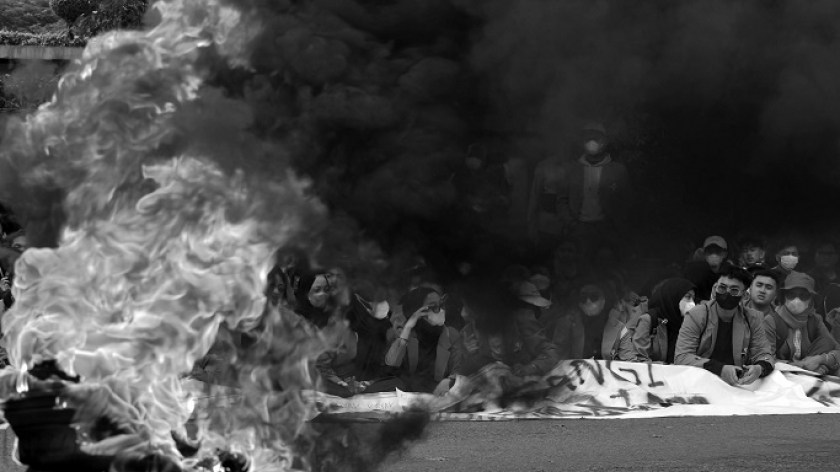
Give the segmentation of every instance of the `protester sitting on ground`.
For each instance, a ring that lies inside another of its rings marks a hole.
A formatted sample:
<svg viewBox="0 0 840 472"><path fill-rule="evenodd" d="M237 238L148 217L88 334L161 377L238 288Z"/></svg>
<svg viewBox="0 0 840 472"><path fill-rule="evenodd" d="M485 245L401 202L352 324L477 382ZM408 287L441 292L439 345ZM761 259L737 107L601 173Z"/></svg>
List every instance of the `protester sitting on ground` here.
<svg viewBox="0 0 840 472"><path fill-rule="evenodd" d="M332 313L331 306L328 307L332 290L325 273L317 273L315 274L307 274L301 275L295 295L296 303L295 311L302 317L307 320L318 328L322 328L326 326L330 320Z"/></svg>
<svg viewBox="0 0 840 472"><path fill-rule="evenodd" d="M515 297L505 290L492 283L470 283L464 285L461 290L464 304L464 317L469 321L461 333L462 361L456 374L470 376L489 364L500 363L510 367L513 375L520 376L535 375L543 375L549 372L559 360L557 348L544 337L542 327L536 320L536 309L551 302L540 296L533 284L525 281L518 291L519 297Z"/></svg>
<svg viewBox="0 0 840 472"><path fill-rule="evenodd" d="M664 363L673 364L676 343L684 317L695 305L694 300L695 292L694 285L686 279L672 278L664 281L659 288L650 304L651 308L648 312L631 318L627 323L628 335L622 338L618 352L618 359L626 361Z"/></svg>
<svg viewBox="0 0 840 472"><path fill-rule="evenodd" d="M793 271L786 279L781 292L784 302L772 315L764 317L764 330L770 345L771 352L779 362L785 362L804 369L822 374L833 372L837 369L840 358L840 347L815 311L813 303L816 292L814 288L814 279L809 275Z"/></svg>
<svg viewBox="0 0 840 472"><path fill-rule="evenodd" d="M719 376L729 385L746 385L770 374L774 369L770 345L764 333L763 324L763 315L740 305L746 288L751 282L751 275L744 269L727 264L722 268L717 282L714 286L715 299L711 301L705 301L692 308L685 317L675 347L674 364L687 365L703 368Z"/></svg>
<svg viewBox="0 0 840 472"><path fill-rule="evenodd" d="M759 236L747 235L739 238L737 242L738 252L739 250L738 264L742 267L749 269L758 266L766 266L765 258L767 246L766 239Z"/></svg>
<svg viewBox="0 0 840 472"><path fill-rule="evenodd" d="M627 333L621 311L616 309L615 296L608 284L596 281L589 281L582 284L576 292L576 298L574 302L566 306L571 312L568 316L579 319L582 329L583 339L568 339L568 335L555 330L554 342L570 342L576 349L572 354L572 358L579 359L587 358L615 360L621 339Z"/></svg>
<svg viewBox="0 0 840 472"><path fill-rule="evenodd" d="M445 325L446 316L445 303L447 299L431 288L419 287L404 295L402 304L404 313L412 313L403 325L396 330L400 334L390 345L385 358L386 365L400 368L400 376L406 384L409 391L430 393L441 395L447 393L454 384L455 376L461 361L459 331Z"/></svg>
<svg viewBox="0 0 840 472"><path fill-rule="evenodd" d="M684 278L693 283L696 287L696 297L698 301L709 300L712 296L712 288L718 279L721 268L726 261L727 263L728 249L727 241L720 236L713 235L705 239L703 246L703 260L688 262L685 267Z"/></svg>
<svg viewBox="0 0 840 472"><path fill-rule="evenodd" d="M773 269L779 271L783 278L788 276L797 266L799 262L800 252L798 243L791 238L784 238L777 243L777 249L775 253L775 257L777 264Z"/></svg>
<svg viewBox="0 0 840 472"><path fill-rule="evenodd" d="M396 337L389 318L389 308L387 303L374 303L357 294L353 294L346 316L349 329L343 332L343 336L337 348L326 352L319 356L316 364L323 381L322 390L329 394L344 397L362 393L388 392L396 389L407 390L405 382L395 375L392 369L386 365L386 353L390 344Z"/></svg>
<svg viewBox="0 0 840 472"><path fill-rule="evenodd" d="M815 265L808 273L815 281L815 290L820 294L826 289L828 285L837 281L838 247L834 241L826 239L817 243L814 258Z"/></svg>
<svg viewBox="0 0 840 472"><path fill-rule="evenodd" d="M745 307L759 312L765 316L773 314L775 310L775 304L779 287L780 272L758 266L753 266L753 270L749 270L753 278L747 293L749 297L744 303Z"/></svg>

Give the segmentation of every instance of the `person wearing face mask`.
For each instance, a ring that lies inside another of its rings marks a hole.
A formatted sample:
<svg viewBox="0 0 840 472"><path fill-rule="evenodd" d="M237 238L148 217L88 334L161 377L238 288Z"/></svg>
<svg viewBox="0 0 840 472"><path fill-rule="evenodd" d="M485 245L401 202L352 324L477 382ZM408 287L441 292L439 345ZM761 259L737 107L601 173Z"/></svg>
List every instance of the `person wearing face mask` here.
<svg viewBox="0 0 840 472"><path fill-rule="evenodd" d="M549 372L560 359L555 345L547 340L536 316L539 309L549 306L551 302L543 297L531 282L522 282L513 293L500 287L496 283L478 280L465 284L462 290L465 311L470 321L461 332L463 359L458 374L468 376L491 364L503 364L510 368L510 373L515 376L543 375Z"/></svg>
<svg viewBox="0 0 840 472"><path fill-rule="evenodd" d="M396 328L399 335L391 344L385 357L385 364L400 369L401 377L406 384L409 391L432 393L439 396L447 393L454 384L461 360L460 342L458 330L444 325L446 319L445 300L438 292L430 288L418 287L404 296L402 300L403 313L411 313L403 326Z"/></svg>
<svg viewBox="0 0 840 472"><path fill-rule="evenodd" d="M572 308L572 317L580 320L582 339L576 339L570 340L573 345L572 358L578 359L589 358L610 360L616 358L621 339L627 334L626 326L622 319L622 314L615 301L615 297L612 290L605 284L594 282L585 282L577 291L576 299ZM554 343L560 342L564 334L555 331Z"/></svg>
<svg viewBox="0 0 840 472"><path fill-rule="evenodd" d="M837 265L840 258L838 255L838 245L830 240L825 240L817 244L814 258L815 266L807 273L815 279L815 290L820 294L831 284L837 281L838 277L837 270Z"/></svg>
<svg viewBox="0 0 840 472"><path fill-rule="evenodd" d="M361 393L369 393L393 391L396 389L405 390L407 385L386 364L386 352L396 336L390 320L390 307L386 301L375 301L372 295L365 296L352 292L345 316L349 330L344 331L337 347L320 355L317 360L316 365L323 380L323 390L327 393L338 396L346 397ZM373 289L365 291L372 293Z"/></svg>
<svg viewBox="0 0 840 472"><path fill-rule="evenodd" d="M300 316L308 321L318 328L324 328L330 322L331 314L328 305L332 290L325 273L307 274L301 275L295 294L296 304L295 310Z"/></svg>
<svg viewBox="0 0 840 472"><path fill-rule="evenodd" d="M748 297L744 302L745 307L756 311L766 316L773 314L775 310L774 302L776 301L777 293L780 285L779 282L780 277L779 272L758 266L754 266L750 272L753 277L751 284L748 291Z"/></svg>
<svg viewBox="0 0 840 472"><path fill-rule="evenodd" d="M673 363L676 343L684 317L694 306L695 287L689 280L678 278L672 278L664 280L654 295L649 312L631 318L627 324L629 334L622 338L618 356L619 360L639 362Z"/></svg>
<svg viewBox="0 0 840 472"><path fill-rule="evenodd" d="M814 279L807 274L792 272L785 280L781 293L784 301L771 316L764 317L764 330L770 342L771 352L779 362L785 362L804 369L822 374L834 373L837 369L840 358L840 347L814 309L814 298L816 294L814 287Z"/></svg>
<svg viewBox="0 0 840 472"><path fill-rule="evenodd" d="M783 240L778 246L775 256L778 265L773 268L779 271L783 277L787 277L798 265L800 253L798 244L790 240Z"/></svg>
<svg viewBox="0 0 840 472"><path fill-rule="evenodd" d="M703 246L703 260L688 262L685 267L684 274L684 278L693 283L696 287L696 297L698 301L702 301L709 300L712 296L712 288L718 279L721 268L727 260L728 252L728 246L726 241L722 236L713 235L705 239Z"/></svg>
<svg viewBox="0 0 840 472"><path fill-rule="evenodd" d="M606 129L602 123L590 122L582 126L580 138L582 155L569 166L568 174L568 197L560 200L568 200L568 212L571 217L571 233L582 241L593 241L597 239L616 240L627 234L626 228L632 202L632 191L626 167L613 159L607 150L608 140ZM589 247L583 252L589 252Z"/></svg>
<svg viewBox="0 0 840 472"><path fill-rule="evenodd" d="M702 302L690 310L683 320L675 346L674 363L702 368L715 374L730 385L746 385L770 374L774 367L774 359L762 325L763 315L745 307L741 304L746 288L751 284L751 275L744 269L727 264L721 268L719 279L714 287L715 300Z"/></svg>

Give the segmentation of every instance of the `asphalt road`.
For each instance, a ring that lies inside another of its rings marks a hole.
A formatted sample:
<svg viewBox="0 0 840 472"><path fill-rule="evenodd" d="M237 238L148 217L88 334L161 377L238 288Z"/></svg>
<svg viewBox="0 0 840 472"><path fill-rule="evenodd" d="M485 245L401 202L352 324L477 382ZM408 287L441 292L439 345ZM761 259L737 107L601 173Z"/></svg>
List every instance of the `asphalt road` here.
<svg viewBox="0 0 840 472"><path fill-rule="evenodd" d="M403 454L386 462L381 469L388 472L475 471L685 471L787 471L840 471L840 414L807 415L634 419L526 421L485 423L481 422L435 423L428 427L426 440L415 443Z"/></svg>

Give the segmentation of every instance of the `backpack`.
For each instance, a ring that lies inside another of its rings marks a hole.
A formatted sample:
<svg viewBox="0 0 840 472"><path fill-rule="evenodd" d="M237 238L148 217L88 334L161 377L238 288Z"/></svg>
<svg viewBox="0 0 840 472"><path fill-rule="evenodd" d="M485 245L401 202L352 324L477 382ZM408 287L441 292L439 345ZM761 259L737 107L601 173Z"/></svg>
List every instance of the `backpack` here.
<svg viewBox="0 0 840 472"><path fill-rule="evenodd" d="M776 349L777 353L784 344L787 339L789 328L786 323L777 312L773 311L772 314L774 318L776 326ZM815 316L808 316L806 328L809 338L812 342L819 337L819 331L817 323L818 321Z"/></svg>

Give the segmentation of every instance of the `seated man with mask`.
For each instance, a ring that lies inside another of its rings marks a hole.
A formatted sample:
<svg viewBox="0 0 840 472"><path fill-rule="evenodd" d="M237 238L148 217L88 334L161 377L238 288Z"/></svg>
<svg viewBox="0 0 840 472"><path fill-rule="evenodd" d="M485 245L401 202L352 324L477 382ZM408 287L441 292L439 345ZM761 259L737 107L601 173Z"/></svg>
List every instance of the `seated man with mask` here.
<svg viewBox="0 0 840 472"><path fill-rule="evenodd" d="M815 283L811 276L798 272L792 272L785 280L782 292L784 302L769 316L764 318L764 331L770 343L771 351L779 362L785 362L804 369L822 374L834 373L837 369L840 358L840 347L814 309Z"/></svg>
<svg viewBox="0 0 840 472"><path fill-rule="evenodd" d="M727 264L722 267L717 281L713 288L714 300L703 302L691 309L685 317L676 343L674 364L687 365L703 368L719 376L730 385L746 385L773 372L774 361L770 345L765 336L762 322L763 315L742 305L741 300L752 279L746 270Z"/></svg>

